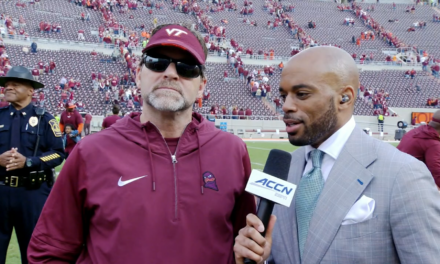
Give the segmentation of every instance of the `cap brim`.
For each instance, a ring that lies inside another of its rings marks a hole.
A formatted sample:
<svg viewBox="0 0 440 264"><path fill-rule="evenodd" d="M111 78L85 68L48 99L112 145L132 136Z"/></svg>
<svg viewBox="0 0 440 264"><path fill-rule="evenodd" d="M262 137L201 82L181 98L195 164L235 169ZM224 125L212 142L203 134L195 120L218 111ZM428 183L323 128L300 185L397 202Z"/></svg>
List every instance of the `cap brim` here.
<svg viewBox="0 0 440 264"><path fill-rule="evenodd" d="M143 49L143 53L154 48L167 46L168 47L176 47L185 51L188 51L197 61L200 65L204 65L205 63L205 58L200 57L198 52L193 48L192 47L187 45L182 42L178 41L171 41L173 42L168 42L154 43Z"/></svg>
<svg viewBox="0 0 440 264"><path fill-rule="evenodd" d="M4 77L0 77L0 86L4 87L7 81L13 79L18 80L16 79L21 80L31 83L33 88L36 89L40 89L45 87L45 85L41 83L36 81L23 78L15 77L8 77L2 76Z"/></svg>

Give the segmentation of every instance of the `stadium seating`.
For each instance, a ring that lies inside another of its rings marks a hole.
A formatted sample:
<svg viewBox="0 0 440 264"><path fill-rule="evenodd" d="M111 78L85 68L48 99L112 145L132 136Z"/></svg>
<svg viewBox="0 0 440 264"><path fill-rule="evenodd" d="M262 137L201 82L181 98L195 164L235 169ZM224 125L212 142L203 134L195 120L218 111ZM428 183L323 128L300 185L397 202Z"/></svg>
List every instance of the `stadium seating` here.
<svg viewBox="0 0 440 264"><path fill-rule="evenodd" d="M94 58L87 52L66 50L57 51L40 49L36 55L25 55L21 50L21 46L7 45L7 49L12 65L21 65L31 68L35 67L39 61L48 62L52 58L58 66L54 73L40 77L42 82L46 84L47 103L48 111L59 112L60 94L53 89L62 77L71 77L81 82L82 87L75 92L75 101L82 101L86 106L86 110L98 115L102 115L110 110L111 106L104 104L104 92L94 92L91 87L91 72L122 75L127 69L122 63L112 62L111 57L101 54ZM306 33L320 44L337 45L351 53L373 55L375 61L383 61L386 55L381 50L389 47L387 43L380 39L362 41L360 47L351 42L352 36L359 37L361 32L369 30L353 12L337 10L337 3L325 2L298 1L294 2L295 10L288 13ZM96 32L104 23L100 12L78 6L66 0L60 1L55 5L50 1L41 1L39 6L16 7L14 0L0 3L5 13L16 19L22 15L26 21L25 31L32 37L55 39L65 41L77 41L78 30L85 30L85 42L99 42ZM253 1L254 14L245 17L257 22L258 28L243 23L244 16L238 13L243 3L239 0L236 11L206 12L213 25L220 25L226 28L226 36L228 40L232 38L246 49L250 46L254 51L274 49L276 56L289 56L292 47L299 45L298 40L294 39L287 27L283 26L275 30L267 29L267 22L276 18L263 9L264 1ZM375 11L368 13L374 19L408 45L415 46L440 59L440 46L439 41L440 23L432 23L432 17L434 11L429 6L417 6L415 14L405 13L406 5L396 5L395 11L390 4L375 4ZM366 88L383 89L390 93L391 98L388 102L388 107L426 107L426 98L437 98L440 86L439 81L426 72L419 72L417 78L413 80L404 78L404 71L386 70L382 71L361 71L361 82ZM211 93L211 98L198 111L207 115L212 105L231 107L251 108L254 116L264 116L273 117L275 113L272 107L251 95L250 90L234 71L228 63L210 63L206 64L208 80L207 88ZM158 18L159 24L166 23L186 22L190 24L197 24L197 18L192 14L185 14L174 10L170 1L165 1L163 9L154 9L151 16L147 10L140 7L127 13L120 13L117 8L113 13L117 21L132 30L143 24L148 29L153 28L153 17ZM62 28L61 33L40 33L38 25L41 21L61 24ZM373 108L359 99L356 103L355 114L364 115L373 115ZM281 73L276 69L273 76L268 79L272 89L272 98L278 96L277 90ZM414 32L406 32L407 28L417 21L426 21L429 25L424 29L418 29ZM352 18L356 21L354 26L343 25L344 18ZM81 21L80 12L89 12L90 21ZM262 69L263 66L245 65L246 70ZM312 20L318 25L313 29L307 28L307 23ZM202 11L211 5L199 0ZM228 72L229 77L226 83L223 77L224 70ZM399 23L388 23L391 18L399 18ZM226 19L229 24L222 24L221 19ZM361 4L365 10L370 4ZM416 91L415 85L420 86L421 91ZM261 64L270 64L269 60ZM133 111L125 108L122 111Z"/></svg>
<svg viewBox="0 0 440 264"><path fill-rule="evenodd" d="M408 5L397 4L395 10L391 4L380 4L374 6L376 7L374 12L370 12L371 17L381 24L385 29L389 30L400 39L409 46L415 46L422 50L426 50L437 59L440 58L440 44L439 42L440 22L433 22L433 14L440 15L440 14L435 12L429 5L417 5L414 14L405 12ZM422 29L416 28L415 32L407 32L407 29L412 26L416 22L427 22L427 27ZM387 22L391 19L398 19L398 22ZM368 5L366 4L360 4L366 9Z"/></svg>

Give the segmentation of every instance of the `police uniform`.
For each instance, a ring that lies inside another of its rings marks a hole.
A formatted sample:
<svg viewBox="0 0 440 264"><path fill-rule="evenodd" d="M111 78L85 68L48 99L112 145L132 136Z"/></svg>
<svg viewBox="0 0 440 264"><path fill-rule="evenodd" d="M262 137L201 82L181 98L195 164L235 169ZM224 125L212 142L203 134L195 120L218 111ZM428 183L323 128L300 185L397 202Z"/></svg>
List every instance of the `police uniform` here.
<svg viewBox="0 0 440 264"><path fill-rule="evenodd" d="M17 111L12 105L0 108L0 155L16 147L17 152L27 158L23 168L7 171L5 167L0 166L0 263L4 263L8 246L13 228L15 228L20 248L22 263L27 263L26 251L34 228L53 184L53 169L64 161L64 152L62 140L62 135L57 122L52 115L31 104Z"/></svg>

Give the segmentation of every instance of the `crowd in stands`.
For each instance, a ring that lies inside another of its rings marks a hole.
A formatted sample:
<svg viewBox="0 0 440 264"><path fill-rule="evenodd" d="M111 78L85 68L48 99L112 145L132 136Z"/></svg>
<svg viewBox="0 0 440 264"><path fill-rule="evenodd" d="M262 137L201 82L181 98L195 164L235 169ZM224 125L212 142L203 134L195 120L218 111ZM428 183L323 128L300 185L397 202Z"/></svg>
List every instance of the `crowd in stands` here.
<svg viewBox="0 0 440 264"><path fill-rule="evenodd" d="M3 13L1 14L0 15L0 21L5 21L3 22L5 23L0 25L0 33L3 38L5 38L7 34L11 38L12 38L17 35L22 36L23 36L25 40L29 39L29 34L25 31L26 23L22 15L19 16L19 18L13 17L9 15Z"/></svg>
<svg viewBox="0 0 440 264"><path fill-rule="evenodd" d="M12 68L10 60L8 55L2 38L0 38L0 76L5 76L9 70L10 69Z"/></svg>
<svg viewBox="0 0 440 264"><path fill-rule="evenodd" d="M208 50L221 56L226 56L233 73L223 72L225 82L231 78L241 79L245 91L255 98L273 101L279 110L281 103L277 97L272 97L269 79L275 71L282 69L282 65L268 65L261 69L248 69L241 58L253 58L257 56L271 60L275 58L275 48L258 49L242 44L232 37L228 37L228 19L222 19L218 25L210 18L210 13L229 12L236 12L241 15L242 21L250 26L265 28L273 30L288 30L301 45L290 50L292 56L304 49L320 45L332 45L319 42L304 31L304 26L313 31L318 25L312 19L306 24L300 24L294 21L294 4L273 0L265 0L263 10L272 17L267 22L257 26L257 20L252 19L255 11L253 2L246 0L242 2L227 0L205 1L189 0L171 0L173 10L194 16L195 23L192 28L206 33L205 39ZM85 22L90 20L90 12L100 12L102 25L98 29L99 41L116 45L112 57L115 62L123 64L126 68L126 73L107 74L103 72L91 73L91 84L83 84L73 76L66 76L61 79L59 84L55 85L55 90L59 91L59 110L67 103L75 103L78 110L88 108L83 102L75 100L75 91L79 89L89 89L102 99L103 104L116 104L135 110L142 106L140 94L134 83L135 73L139 60L132 52L134 48L146 45L152 30L158 24L157 17L149 16L154 25L152 29L144 24L129 29L117 14L127 14L127 19L132 19L131 11L140 8L148 10L149 14L160 9L167 8L168 3L162 1L146 0L139 1L131 0L68 0L85 9L79 12L79 19ZM358 46L364 41L382 39L395 48L409 47L371 17L369 13L375 10L374 4L364 9L354 1L351 5L337 5L338 10L352 12L370 29L353 36L352 42ZM361 99L373 108L375 114L389 115L388 107L389 93L379 88L361 88ZM234 105L216 105L211 107L210 113L215 116L219 115L250 116L252 112L251 108ZM13 18L1 13L2 19L6 22L0 28L15 30L14 34L25 34L26 23L23 17ZM404 60L422 62L425 70L431 69L433 76L438 77L439 67L436 60L428 55L425 50L418 55ZM31 72L37 80L41 75L48 75L56 71L56 63L50 60L39 62ZM61 31L61 24L40 20L39 28L41 32L56 33ZM4 75L10 67L8 56L4 47L0 46L0 75ZM353 53L353 58L361 62L373 61L373 53L358 55ZM208 105L211 91L206 90L201 102L195 102L200 107ZM35 104L44 105L45 99L44 92L34 95ZM397 64L403 58L396 55L386 57L388 62ZM343 24L354 26L355 20L348 16ZM84 29L78 30L78 40L84 41ZM416 28L426 27L426 22L418 20ZM408 78L414 79L418 74L408 71ZM433 15L433 21L438 21L440 17ZM412 6L409 12L414 12Z"/></svg>
<svg viewBox="0 0 440 264"><path fill-rule="evenodd" d="M385 116L390 116L388 109L388 102L390 99L390 94L383 89L371 88L366 88L361 84L359 88L358 94L358 98L359 98L364 101L364 103L368 105L373 109L374 109L373 115L377 116L381 114ZM395 116L395 113L390 114Z"/></svg>

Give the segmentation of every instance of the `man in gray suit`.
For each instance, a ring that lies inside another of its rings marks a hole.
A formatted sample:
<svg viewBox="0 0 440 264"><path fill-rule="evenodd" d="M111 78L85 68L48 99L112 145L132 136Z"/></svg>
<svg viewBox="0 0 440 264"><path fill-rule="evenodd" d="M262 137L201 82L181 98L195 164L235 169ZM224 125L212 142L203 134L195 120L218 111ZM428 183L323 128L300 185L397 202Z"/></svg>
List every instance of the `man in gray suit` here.
<svg viewBox="0 0 440 264"><path fill-rule="evenodd" d="M396 263L420 264L425 263L440 263L440 195L429 171L423 163L389 145L366 135L354 122L353 113L359 82L359 73L351 56L341 49L330 47L313 47L292 57L282 72L280 87L280 93L284 101L284 120L291 144L302 147L293 152L288 181L298 186L290 208L277 205L267 228L266 238L259 234L264 228L260 220L254 215L248 215L246 227L241 230L234 246L237 264L242 264L244 256L262 264L264 259L276 264L359 263L389 264Z"/></svg>

